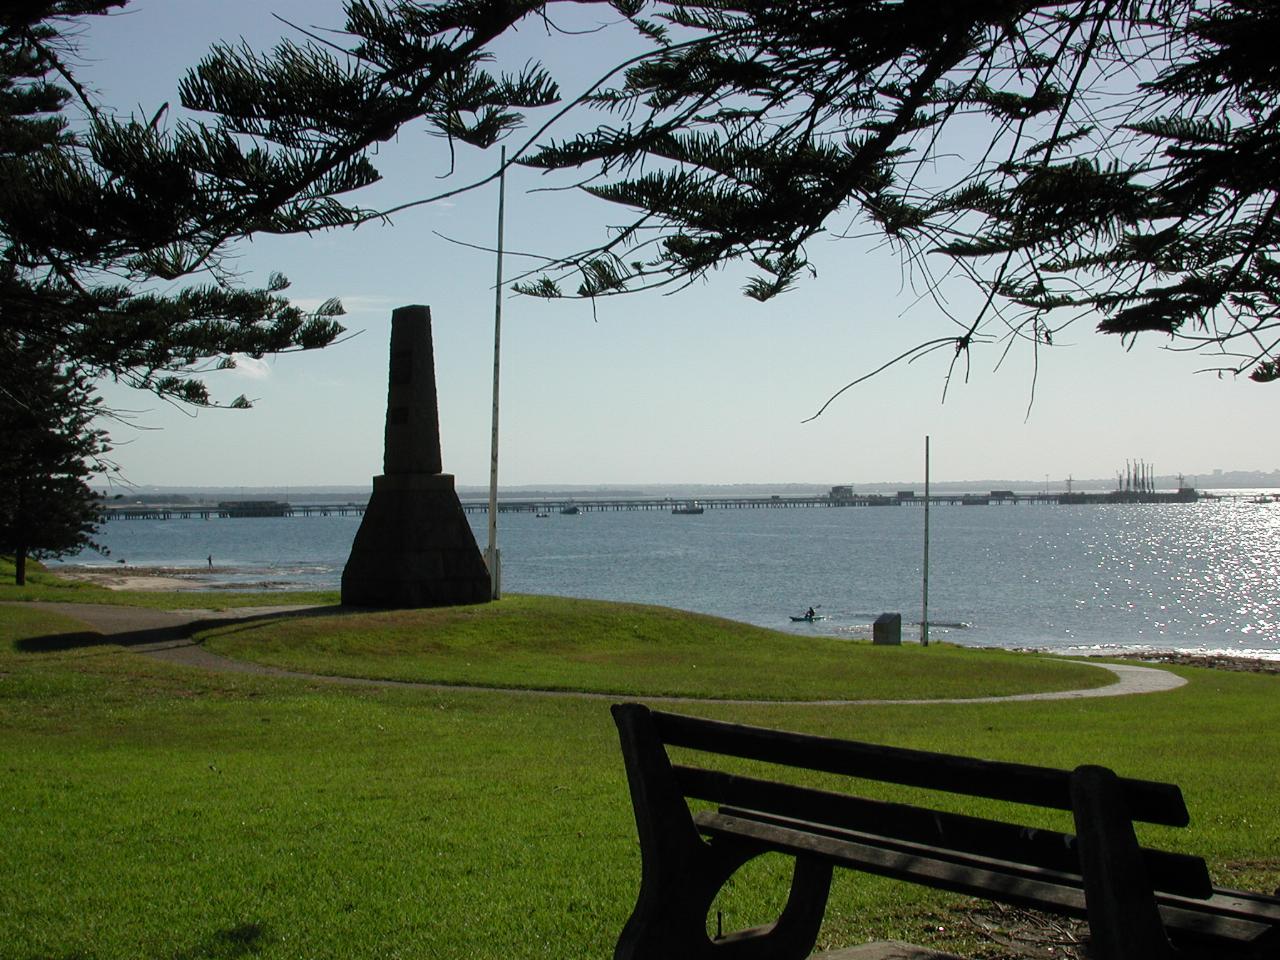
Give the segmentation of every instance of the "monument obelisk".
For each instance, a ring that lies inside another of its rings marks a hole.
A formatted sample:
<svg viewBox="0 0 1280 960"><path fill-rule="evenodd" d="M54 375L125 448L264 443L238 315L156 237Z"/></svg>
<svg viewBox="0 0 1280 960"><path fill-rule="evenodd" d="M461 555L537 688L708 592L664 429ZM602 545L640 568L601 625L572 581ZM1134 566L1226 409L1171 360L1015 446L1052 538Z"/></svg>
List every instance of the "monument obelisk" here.
<svg viewBox="0 0 1280 960"><path fill-rule="evenodd" d="M429 306L416 305L397 308L392 315L388 395L384 447L384 474L373 478L373 491L342 576L341 597L343 605L400 608L443 606L484 602L491 598L489 574L454 488L454 476L443 473L430 314Z"/></svg>

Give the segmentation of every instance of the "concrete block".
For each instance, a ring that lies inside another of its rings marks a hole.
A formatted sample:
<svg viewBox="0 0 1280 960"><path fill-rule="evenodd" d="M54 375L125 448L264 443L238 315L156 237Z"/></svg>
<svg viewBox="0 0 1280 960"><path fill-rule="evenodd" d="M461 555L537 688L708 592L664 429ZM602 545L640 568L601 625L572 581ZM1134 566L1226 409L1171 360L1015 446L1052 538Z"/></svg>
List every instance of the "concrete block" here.
<svg viewBox="0 0 1280 960"><path fill-rule="evenodd" d="M873 624L873 645L900 645L902 633L902 619L900 613L885 613L877 617Z"/></svg>

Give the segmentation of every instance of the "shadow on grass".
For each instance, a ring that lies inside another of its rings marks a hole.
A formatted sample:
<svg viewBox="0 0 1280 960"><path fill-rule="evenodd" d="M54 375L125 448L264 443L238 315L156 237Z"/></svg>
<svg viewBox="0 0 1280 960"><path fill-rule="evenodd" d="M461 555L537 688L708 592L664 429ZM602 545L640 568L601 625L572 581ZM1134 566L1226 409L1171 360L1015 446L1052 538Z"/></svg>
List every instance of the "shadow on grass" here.
<svg viewBox="0 0 1280 960"><path fill-rule="evenodd" d="M220 626L240 626L272 621L316 618L343 614L351 615L369 612L363 608L345 607L339 604L331 605L308 607L242 616L227 615L223 616L194 618L184 627L188 633L194 633Z"/></svg>
<svg viewBox="0 0 1280 960"><path fill-rule="evenodd" d="M331 605L259 614L241 617L227 616L193 620L184 627L183 642L204 631L217 629L220 634L228 634L251 628L262 623L343 615L353 615L369 612L363 608L346 607L336 604ZM192 641L201 645L204 641Z"/></svg>
<svg viewBox="0 0 1280 960"><path fill-rule="evenodd" d="M101 645L107 640L100 634L91 632L72 632L20 639L14 644L16 650L26 653L57 653Z"/></svg>
<svg viewBox="0 0 1280 960"><path fill-rule="evenodd" d="M171 955L176 960L239 960L244 957L259 955L271 942L264 924L249 922L226 929L213 932L196 945ZM60 956L56 960L91 960L94 954L78 951ZM52 955L41 953L30 956L30 960L50 960Z"/></svg>
<svg viewBox="0 0 1280 960"><path fill-rule="evenodd" d="M103 623L98 631L71 631L19 639L15 643L15 649L24 653L64 653L96 646L113 645L127 648L146 647L153 649L186 644L195 633L217 627L249 626L257 623L287 619L327 616L345 612L358 612L338 605L254 614L242 617L228 616L183 618L179 615L169 615L176 621L152 626L112 630ZM94 618L91 610L74 611L92 626ZM119 608L110 608L113 615Z"/></svg>
<svg viewBox="0 0 1280 960"><path fill-rule="evenodd" d="M187 950L174 955L181 960L232 960L261 953L270 941L264 924L248 922L227 929L214 931L200 943Z"/></svg>

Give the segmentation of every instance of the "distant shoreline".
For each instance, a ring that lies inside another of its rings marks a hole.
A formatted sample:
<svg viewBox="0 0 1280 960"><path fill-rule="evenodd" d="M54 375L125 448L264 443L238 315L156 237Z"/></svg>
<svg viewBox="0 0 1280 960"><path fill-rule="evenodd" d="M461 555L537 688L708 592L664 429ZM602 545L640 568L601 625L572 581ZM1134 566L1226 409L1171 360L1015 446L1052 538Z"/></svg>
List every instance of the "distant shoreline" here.
<svg viewBox="0 0 1280 960"><path fill-rule="evenodd" d="M922 480L854 482L839 480L828 483L789 483L543 484L500 486L498 496L504 500L560 498L569 499L665 498L680 499L723 496L818 496L828 494L834 485L847 485L856 493L894 495L897 491L924 487ZM131 488L110 488L99 491L110 503L211 503L260 499L278 500L298 504L345 501L366 502L370 494L370 486L313 485L279 486L205 487L143 485ZM1065 491L1105 493L1116 489L1116 478L1029 480L932 480L931 489L936 493L980 493L996 490L1010 490L1020 494ZM1201 491L1280 491L1280 471L1269 473L1235 472L1218 476L1158 476L1153 479L1157 490L1176 490L1180 480ZM489 488L472 484L457 484L456 489L462 499L486 499Z"/></svg>

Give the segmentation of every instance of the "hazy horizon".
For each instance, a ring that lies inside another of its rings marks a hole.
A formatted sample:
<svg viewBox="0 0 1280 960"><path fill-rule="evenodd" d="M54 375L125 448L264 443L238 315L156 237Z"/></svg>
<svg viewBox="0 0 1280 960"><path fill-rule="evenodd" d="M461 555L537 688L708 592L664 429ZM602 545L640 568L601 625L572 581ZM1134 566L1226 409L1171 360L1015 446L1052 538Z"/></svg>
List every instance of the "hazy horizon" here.
<svg viewBox="0 0 1280 960"><path fill-rule="evenodd" d="M862 492L915 488L921 493L924 481L921 477L916 479L883 480L851 483L847 481L802 481L711 483L694 481L654 483L607 483L555 482L508 484L499 483L499 494L586 493L597 491L611 494L658 495L679 491L710 490L742 490L745 494L793 491L806 493L825 492L835 485L849 485ZM140 484L124 487L98 484L96 488L112 494L130 492L138 494L231 494L264 493L307 495L328 493L339 494L368 492L371 484L303 484L234 484L212 485L175 484ZM1069 480L1076 491L1114 489L1117 479L1113 477L1078 478L1020 478L930 479L931 485L937 488L967 486L977 489L1050 490L1062 491ZM1280 487L1280 471L1218 470L1197 476L1182 476L1188 485L1204 489L1239 487ZM1157 488L1169 488L1177 484L1178 474L1155 474L1154 481ZM459 493L487 492L487 485L456 482Z"/></svg>

